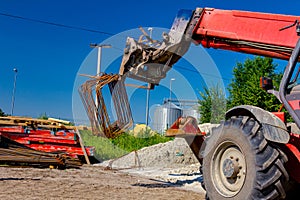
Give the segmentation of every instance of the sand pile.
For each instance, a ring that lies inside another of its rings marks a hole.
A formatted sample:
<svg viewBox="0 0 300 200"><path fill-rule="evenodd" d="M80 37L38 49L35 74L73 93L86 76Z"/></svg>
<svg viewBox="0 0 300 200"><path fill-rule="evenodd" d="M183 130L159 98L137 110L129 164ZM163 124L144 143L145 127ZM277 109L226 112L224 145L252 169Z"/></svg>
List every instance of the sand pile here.
<svg viewBox="0 0 300 200"><path fill-rule="evenodd" d="M157 134L156 132L152 130L149 126L147 126L144 124L136 124L134 128L128 132L130 133L128 134L131 134L135 136L135 137L139 137L143 136L143 133L144 135L146 131L147 132L147 136L154 136L152 135Z"/></svg>

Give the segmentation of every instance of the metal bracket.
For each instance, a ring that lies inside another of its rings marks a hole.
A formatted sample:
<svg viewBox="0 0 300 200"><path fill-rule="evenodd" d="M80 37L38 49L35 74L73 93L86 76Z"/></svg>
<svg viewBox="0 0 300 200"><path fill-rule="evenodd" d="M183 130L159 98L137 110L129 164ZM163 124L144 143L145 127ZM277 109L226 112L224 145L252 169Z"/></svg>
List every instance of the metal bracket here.
<svg viewBox="0 0 300 200"><path fill-rule="evenodd" d="M292 24L287 26L280 29L278 30L281 31L282 31L290 28L296 26L296 32L299 37L300 35L300 24L299 20L294 20L296 21Z"/></svg>

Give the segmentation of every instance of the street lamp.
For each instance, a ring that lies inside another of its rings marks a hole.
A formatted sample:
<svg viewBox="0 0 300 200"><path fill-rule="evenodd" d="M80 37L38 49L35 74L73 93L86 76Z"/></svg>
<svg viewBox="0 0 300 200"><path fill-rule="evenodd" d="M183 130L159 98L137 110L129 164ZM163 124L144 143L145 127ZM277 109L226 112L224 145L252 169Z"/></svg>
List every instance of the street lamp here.
<svg viewBox="0 0 300 200"><path fill-rule="evenodd" d="M171 115L170 117L171 113L171 104L172 90L172 81L175 81L175 78L171 78L170 81L170 89L169 104L169 108L168 117L167 128L169 128L169 124L171 127L171 121L170 123L171 119Z"/></svg>
<svg viewBox="0 0 300 200"><path fill-rule="evenodd" d="M152 38L152 34L153 28L151 27L149 27L148 30L150 33L149 37L150 35L150 38Z"/></svg>
<svg viewBox="0 0 300 200"><path fill-rule="evenodd" d="M14 80L14 84L12 98L11 114L12 117L13 115L14 108L15 96L16 87L17 73L18 71L15 67L13 70L15 73Z"/></svg>
<svg viewBox="0 0 300 200"><path fill-rule="evenodd" d="M149 27L148 30L150 32L149 36L152 40L152 36L153 28L151 27ZM149 44L152 44L151 40Z"/></svg>
<svg viewBox="0 0 300 200"><path fill-rule="evenodd" d="M97 66L97 76L99 76L101 71L101 58L102 48L109 48L113 47L109 44L99 44L94 43L90 44L90 47L93 48L97 48L98 50Z"/></svg>
<svg viewBox="0 0 300 200"><path fill-rule="evenodd" d="M171 78L170 81L170 92L169 101L171 101L172 93L172 81L175 81L175 78Z"/></svg>
<svg viewBox="0 0 300 200"><path fill-rule="evenodd" d="M148 83L147 91L146 106L146 128L148 125L148 123L149 119L148 121L149 117L149 103L150 95L151 83Z"/></svg>

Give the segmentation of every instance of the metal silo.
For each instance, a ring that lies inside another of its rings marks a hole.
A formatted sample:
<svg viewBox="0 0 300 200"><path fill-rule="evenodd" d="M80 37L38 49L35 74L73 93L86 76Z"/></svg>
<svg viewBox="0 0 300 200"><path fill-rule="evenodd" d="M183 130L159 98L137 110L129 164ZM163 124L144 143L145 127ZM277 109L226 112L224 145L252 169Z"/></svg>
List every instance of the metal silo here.
<svg viewBox="0 0 300 200"><path fill-rule="evenodd" d="M182 116L182 109L174 104L170 102L166 102L165 104L156 107L154 113L154 118L152 126L152 129L160 133L164 133L178 118Z"/></svg>
<svg viewBox="0 0 300 200"><path fill-rule="evenodd" d="M182 116L182 108L181 108L174 104L170 102L168 102L163 105L166 108L167 112L167 117L168 115L166 122L166 129L171 127L170 126L178 119L178 118Z"/></svg>
<svg viewBox="0 0 300 200"><path fill-rule="evenodd" d="M165 129L164 130L165 125L164 125L165 123L164 122L166 118L166 111L162 105L157 105L154 109L154 114L151 128L159 133L163 133Z"/></svg>
<svg viewBox="0 0 300 200"><path fill-rule="evenodd" d="M190 116L194 117L197 121L198 122L199 122L200 116L200 114L198 110L198 105L197 105L181 110L183 111L182 114L183 117L187 117Z"/></svg>

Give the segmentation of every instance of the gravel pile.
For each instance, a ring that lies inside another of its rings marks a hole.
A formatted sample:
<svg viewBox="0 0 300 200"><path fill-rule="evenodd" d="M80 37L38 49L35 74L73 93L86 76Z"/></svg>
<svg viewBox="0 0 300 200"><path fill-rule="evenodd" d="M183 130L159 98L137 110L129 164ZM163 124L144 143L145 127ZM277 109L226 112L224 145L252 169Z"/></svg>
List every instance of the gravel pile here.
<svg viewBox="0 0 300 200"><path fill-rule="evenodd" d="M122 157L116 159L105 161L96 165L99 165L111 169L119 170L122 172L134 175L143 176L159 182L165 182L181 188L183 189L195 191L196 192L205 194L205 192L201 186L202 176L199 171L200 164L190 149L185 139L181 138L175 138L174 140L168 142L155 145L141 149L136 152L133 152Z"/></svg>
<svg viewBox="0 0 300 200"><path fill-rule="evenodd" d="M140 168L147 167L166 167L168 168L176 166L180 167L181 166L194 164L198 163L196 158L183 138L176 138L172 141L155 145L141 149L135 152L132 152L122 157L116 159L105 161L99 165L107 167L113 169Z"/></svg>

